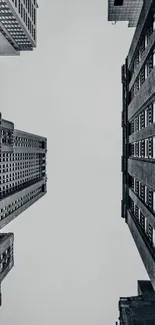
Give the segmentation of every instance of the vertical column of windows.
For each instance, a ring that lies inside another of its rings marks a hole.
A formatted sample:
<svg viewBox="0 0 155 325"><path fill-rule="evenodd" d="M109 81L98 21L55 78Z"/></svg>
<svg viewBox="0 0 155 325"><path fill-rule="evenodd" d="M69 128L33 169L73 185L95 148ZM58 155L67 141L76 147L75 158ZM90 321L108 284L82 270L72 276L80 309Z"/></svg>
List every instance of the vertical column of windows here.
<svg viewBox="0 0 155 325"><path fill-rule="evenodd" d="M148 238L151 244L153 241L153 229L151 225L149 223L147 219L146 229L146 233Z"/></svg>
<svg viewBox="0 0 155 325"><path fill-rule="evenodd" d="M154 139L150 138L148 140L148 157L151 158L153 157L153 140Z"/></svg>
<svg viewBox="0 0 155 325"><path fill-rule="evenodd" d="M145 140L142 140L141 143L141 157L144 158L145 156Z"/></svg>
<svg viewBox="0 0 155 325"><path fill-rule="evenodd" d="M145 37L144 35L141 41L140 49L141 57L142 55L145 50Z"/></svg>
<svg viewBox="0 0 155 325"><path fill-rule="evenodd" d="M142 155L142 141L140 139L139 144L139 156L141 159Z"/></svg>
<svg viewBox="0 0 155 325"><path fill-rule="evenodd" d="M135 187L135 191L136 195L139 195L139 182L136 178Z"/></svg>
<svg viewBox="0 0 155 325"><path fill-rule="evenodd" d="M148 61L148 74L152 71L153 67L153 53L151 53L151 54Z"/></svg>
<svg viewBox="0 0 155 325"><path fill-rule="evenodd" d="M145 128L145 114L144 110L141 114L141 127L142 129Z"/></svg>
<svg viewBox="0 0 155 325"><path fill-rule="evenodd" d="M140 210L140 223L141 227L145 232L145 217Z"/></svg>
<svg viewBox="0 0 155 325"><path fill-rule="evenodd" d="M151 124L153 123L153 105L151 104L148 109L148 123Z"/></svg>
<svg viewBox="0 0 155 325"><path fill-rule="evenodd" d="M149 126L148 125L148 109L149 108L145 109L145 127Z"/></svg>
<svg viewBox="0 0 155 325"><path fill-rule="evenodd" d="M148 68L148 60L145 64L144 69L144 80L146 80L148 76L149 69Z"/></svg>
<svg viewBox="0 0 155 325"><path fill-rule="evenodd" d="M144 184L140 184L140 197L143 202L145 201L145 185Z"/></svg>
<svg viewBox="0 0 155 325"><path fill-rule="evenodd" d="M144 66L141 70L140 75L140 84L142 87L143 82L144 84L145 78L145 68Z"/></svg>
<svg viewBox="0 0 155 325"><path fill-rule="evenodd" d="M153 191L150 189L148 189L148 205L151 210L153 210Z"/></svg>
<svg viewBox="0 0 155 325"><path fill-rule="evenodd" d="M145 158L148 158L148 139L145 139Z"/></svg>
<svg viewBox="0 0 155 325"><path fill-rule="evenodd" d="M138 221L139 218L139 209L137 205L135 207L135 216Z"/></svg>
<svg viewBox="0 0 155 325"><path fill-rule="evenodd" d="M130 208L132 213L134 214L134 203L132 199L130 197Z"/></svg>

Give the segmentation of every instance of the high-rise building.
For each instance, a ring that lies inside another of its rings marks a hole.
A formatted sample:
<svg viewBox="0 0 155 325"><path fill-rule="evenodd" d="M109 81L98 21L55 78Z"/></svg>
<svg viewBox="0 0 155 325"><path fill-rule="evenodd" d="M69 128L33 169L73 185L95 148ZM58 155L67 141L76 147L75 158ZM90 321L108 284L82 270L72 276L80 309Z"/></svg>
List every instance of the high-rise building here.
<svg viewBox="0 0 155 325"><path fill-rule="evenodd" d="M1 283L6 276L12 268L14 265L13 246L14 241L14 237L13 233L9 233L5 234L6 233L0 233L0 307L2 304L1 285Z"/></svg>
<svg viewBox="0 0 155 325"><path fill-rule="evenodd" d="M26 51L33 50L34 47L36 47L36 15L38 6L37 4L37 0L0 0L0 55L19 55L20 51Z"/></svg>
<svg viewBox="0 0 155 325"><path fill-rule="evenodd" d="M138 281L138 296L120 298L119 303L119 325L154 325L155 323L155 293L150 282L148 281ZM116 322L116 325L118 325L118 322Z"/></svg>
<svg viewBox="0 0 155 325"><path fill-rule="evenodd" d="M14 124L1 118L0 121L0 229L2 228L39 199L47 193L46 186L47 179L46 174L46 162L47 142L46 138L14 129Z"/></svg>
<svg viewBox="0 0 155 325"><path fill-rule="evenodd" d="M142 7L143 3L143 0L108 0L108 21L114 21L112 22L121 21L126 21L130 22L128 24L129 27L135 27L137 24Z"/></svg>
<svg viewBox="0 0 155 325"><path fill-rule="evenodd" d="M151 281L155 290L155 0L147 0L144 3L129 51L125 64L122 68L123 100L122 125L123 137L122 174L123 178L122 217L126 220Z"/></svg>

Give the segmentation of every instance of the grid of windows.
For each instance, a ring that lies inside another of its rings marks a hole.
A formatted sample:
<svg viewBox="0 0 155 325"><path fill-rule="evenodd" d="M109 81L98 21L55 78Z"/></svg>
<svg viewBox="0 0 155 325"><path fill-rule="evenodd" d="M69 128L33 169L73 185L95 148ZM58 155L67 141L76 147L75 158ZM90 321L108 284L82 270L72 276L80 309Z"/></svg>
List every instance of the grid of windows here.
<svg viewBox="0 0 155 325"><path fill-rule="evenodd" d="M130 175L129 178L129 186L132 190L147 207L153 214L155 211L155 192L147 186L139 181L139 180L135 178Z"/></svg>
<svg viewBox="0 0 155 325"><path fill-rule="evenodd" d="M13 258L13 246L11 246L7 248L0 256L0 274L3 273L7 266L9 266L9 265Z"/></svg>
<svg viewBox="0 0 155 325"><path fill-rule="evenodd" d="M155 159L155 137L153 137L144 139L134 142L130 143L129 146L129 157L140 158Z"/></svg>
<svg viewBox="0 0 155 325"><path fill-rule="evenodd" d="M140 226L142 231L143 231L143 234L145 234L149 241L149 242L154 249L155 247L155 231L153 227L152 227L147 219L143 214L139 208L130 197L129 203L130 207L131 214L132 213L135 217L135 218Z"/></svg>
<svg viewBox="0 0 155 325"><path fill-rule="evenodd" d="M40 187L36 188L36 189L29 192L25 195L21 196L19 194L19 198L11 202L7 205L4 208L0 209L0 220L2 220L7 217L12 213L15 211L16 211L21 207L23 206L30 201L39 195L43 190L41 185Z"/></svg>
<svg viewBox="0 0 155 325"><path fill-rule="evenodd" d="M132 120L131 121L129 124L129 131L130 135L143 129L147 127L153 123L155 123L155 102L154 102L147 107Z"/></svg>
<svg viewBox="0 0 155 325"><path fill-rule="evenodd" d="M149 22L147 28L147 29L144 35L142 35L139 46L137 52L135 56L135 60L133 62L131 69L131 79L136 69L142 58L143 54L149 43L150 38L152 34L155 29L155 19L153 15L152 16L149 20Z"/></svg>
<svg viewBox="0 0 155 325"><path fill-rule="evenodd" d="M2 25L6 29L10 36L10 40L8 35L7 38L11 44L15 49L22 50L32 50L33 46L31 39L28 37L20 22L21 19L23 24L24 22L25 28L29 33L34 41L36 41L36 5L33 1L29 0L30 1L16 0L10 0L11 4L7 4L4 0L0 0L0 21ZM19 20L17 19L16 18L12 11L12 5L13 5L18 14L19 16L20 14Z"/></svg>
<svg viewBox="0 0 155 325"><path fill-rule="evenodd" d="M0 162L0 198L1 198L16 191L21 189L26 186L28 186L35 182L40 180L41 179L45 176L45 154L35 153L4 153L1 155Z"/></svg>
<svg viewBox="0 0 155 325"><path fill-rule="evenodd" d="M149 54L140 71L132 87L131 86L130 97L130 101L134 98L148 76L152 70L155 65L155 47ZM149 43L150 37L152 34L155 28L155 22L153 16L149 21L149 23L147 29L147 30L144 35L142 35L135 59L132 65L130 72L130 77L131 79L135 71L143 56L143 54Z"/></svg>
<svg viewBox="0 0 155 325"><path fill-rule="evenodd" d="M15 147L16 146L28 147L43 148L43 144L42 142L31 138L23 137L16 136L14 140Z"/></svg>

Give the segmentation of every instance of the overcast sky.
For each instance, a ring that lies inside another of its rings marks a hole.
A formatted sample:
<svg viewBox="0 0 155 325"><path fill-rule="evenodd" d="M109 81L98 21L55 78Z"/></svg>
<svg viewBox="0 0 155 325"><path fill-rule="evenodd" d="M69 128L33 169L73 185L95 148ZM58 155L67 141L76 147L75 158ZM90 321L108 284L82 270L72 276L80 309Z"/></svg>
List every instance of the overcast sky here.
<svg viewBox="0 0 155 325"><path fill-rule="evenodd" d="M15 266L2 283L3 305L0 312L0 324L7 325L114 325L118 315L118 297L137 294L137 280L148 278L128 228L121 216L120 208L121 192L121 108L122 102L120 69L127 54L133 33L132 29L128 29L126 23L112 24L107 21L107 0L47 0L39 1L38 18L38 45L34 52L22 53L20 57L0 57L0 105L3 118L13 121L16 128L48 137L48 194L36 203L5 228L4 232L10 231L15 233Z"/></svg>

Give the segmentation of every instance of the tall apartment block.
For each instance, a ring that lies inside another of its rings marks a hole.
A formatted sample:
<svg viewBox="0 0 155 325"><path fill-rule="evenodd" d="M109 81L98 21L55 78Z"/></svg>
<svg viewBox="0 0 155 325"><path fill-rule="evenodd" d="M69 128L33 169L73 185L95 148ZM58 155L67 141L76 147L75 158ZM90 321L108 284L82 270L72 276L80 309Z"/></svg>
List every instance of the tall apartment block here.
<svg viewBox="0 0 155 325"><path fill-rule="evenodd" d="M146 0L143 5L126 61L122 68L123 102L122 120L123 142L122 171L123 188L122 195L122 217L125 218L135 242L154 289L155 291L155 0Z"/></svg>
<svg viewBox="0 0 155 325"><path fill-rule="evenodd" d="M138 296L128 297L124 297L120 298L119 305L119 322L120 323L116 322L116 325L154 325L155 323L155 293L151 284L150 281L138 281Z"/></svg>
<svg viewBox="0 0 155 325"><path fill-rule="evenodd" d="M128 21L128 27L136 27L143 4L143 0L108 0L108 21L114 21L112 22L121 21Z"/></svg>
<svg viewBox="0 0 155 325"><path fill-rule="evenodd" d="M36 45L36 15L38 6L37 4L37 0L0 0L0 55L19 55L21 51L31 51Z"/></svg>
<svg viewBox="0 0 155 325"><path fill-rule="evenodd" d="M14 129L14 124L1 118L0 121L0 230L21 213L44 195L47 193L46 184L47 180L46 175L46 162L47 142L46 138Z"/></svg>
<svg viewBox="0 0 155 325"><path fill-rule="evenodd" d="M2 304L1 285L1 283L3 280L7 275L14 265L13 246L14 241L14 237L13 233L6 233L8 234L2 233L4 234L0 234L0 307Z"/></svg>

